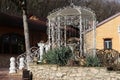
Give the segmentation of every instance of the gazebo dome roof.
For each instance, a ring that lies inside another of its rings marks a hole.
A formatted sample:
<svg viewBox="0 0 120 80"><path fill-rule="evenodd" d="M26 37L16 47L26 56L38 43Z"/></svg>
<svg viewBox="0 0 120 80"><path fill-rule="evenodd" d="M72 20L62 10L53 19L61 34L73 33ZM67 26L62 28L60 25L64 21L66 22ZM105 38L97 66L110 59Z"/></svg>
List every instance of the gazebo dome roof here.
<svg viewBox="0 0 120 80"><path fill-rule="evenodd" d="M72 5L74 6L69 6L62 8L54 10L50 13L50 16L49 14L47 18L50 19L54 18L58 16L76 16L81 15L82 19L83 18L93 19L95 15L93 11L91 9L83 7L77 6L76 6Z"/></svg>

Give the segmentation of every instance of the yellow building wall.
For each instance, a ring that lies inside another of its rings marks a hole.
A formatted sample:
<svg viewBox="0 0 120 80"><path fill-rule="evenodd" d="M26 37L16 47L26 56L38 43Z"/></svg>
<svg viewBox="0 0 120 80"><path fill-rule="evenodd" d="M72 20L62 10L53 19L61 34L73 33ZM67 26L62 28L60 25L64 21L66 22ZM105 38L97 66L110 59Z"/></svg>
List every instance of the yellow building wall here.
<svg viewBox="0 0 120 80"><path fill-rule="evenodd" d="M94 35L93 37L94 33L93 35L93 30L89 32L83 37L85 37L84 42L84 47L85 51L87 51L91 49L93 49L94 45Z"/></svg>
<svg viewBox="0 0 120 80"><path fill-rule="evenodd" d="M99 26L97 26L96 31L96 48L99 49L104 49L104 39L107 38L111 38L112 40L112 49L114 49L120 52L120 34L118 32L118 26L120 26L120 16L119 16L117 17L116 17L107 22L106 22L103 24Z"/></svg>

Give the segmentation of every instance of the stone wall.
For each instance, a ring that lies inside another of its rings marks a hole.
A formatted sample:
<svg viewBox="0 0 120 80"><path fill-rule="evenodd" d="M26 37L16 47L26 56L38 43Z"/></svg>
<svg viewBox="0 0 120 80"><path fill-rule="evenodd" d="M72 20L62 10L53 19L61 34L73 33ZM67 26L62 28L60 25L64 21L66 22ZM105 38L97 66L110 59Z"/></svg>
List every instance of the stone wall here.
<svg viewBox="0 0 120 80"><path fill-rule="evenodd" d="M61 67L54 65L33 65L29 67L31 68L30 69L33 74L33 80L120 80L120 72L111 71L107 71L106 68L100 67Z"/></svg>

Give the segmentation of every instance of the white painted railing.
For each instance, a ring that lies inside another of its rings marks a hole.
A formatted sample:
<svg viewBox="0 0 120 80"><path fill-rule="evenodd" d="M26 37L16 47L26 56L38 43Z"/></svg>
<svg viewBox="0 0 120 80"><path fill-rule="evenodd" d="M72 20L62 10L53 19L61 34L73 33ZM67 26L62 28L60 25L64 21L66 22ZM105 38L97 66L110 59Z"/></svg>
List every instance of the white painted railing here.
<svg viewBox="0 0 120 80"><path fill-rule="evenodd" d="M27 68L27 61L26 56L27 58L26 54L28 54L26 52L18 56L16 61L17 65L17 69L18 68L22 65L24 64L24 68ZM39 48L37 47L33 47L31 48L30 49L30 57L32 62L34 57L35 56L37 56L35 55L39 56ZM20 64L20 59L23 58L25 60L21 62L24 62ZM22 66L22 68L23 68L23 67Z"/></svg>
<svg viewBox="0 0 120 80"><path fill-rule="evenodd" d="M11 57L10 62L10 69L9 67L10 71L9 73L15 73L16 69L18 69L22 70L23 69L27 69L28 68L27 61L27 52L23 52L25 53L19 55L16 59L16 61L14 57ZM37 47L33 47L29 49L30 51L30 55L29 55L32 63L33 61L34 63L34 59L36 56L37 60L37 61L41 62L42 60L43 53L47 52L50 48L50 45L43 43L38 43L39 48Z"/></svg>
<svg viewBox="0 0 120 80"><path fill-rule="evenodd" d="M29 55L31 59L31 62L33 62L35 56L37 58L40 63L42 60L43 53L48 51L50 49L50 45L43 43L38 43L39 49L38 47L34 47L30 48L30 55ZM18 68L20 69L25 68L26 70L27 66L27 60L26 56L27 58L27 53L26 52L18 56L16 61L17 65L17 69ZM21 59L21 58L25 60L19 60ZM21 63L19 62L21 61ZM24 64L24 67L23 66Z"/></svg>

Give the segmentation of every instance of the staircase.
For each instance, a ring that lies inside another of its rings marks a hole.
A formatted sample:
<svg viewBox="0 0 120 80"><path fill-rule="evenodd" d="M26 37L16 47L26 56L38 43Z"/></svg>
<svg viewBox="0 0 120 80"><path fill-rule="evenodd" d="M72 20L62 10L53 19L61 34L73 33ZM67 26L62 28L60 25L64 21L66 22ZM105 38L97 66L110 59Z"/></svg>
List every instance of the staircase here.
<svg viewBox="0 0 120 80"><path fill-rule="evenodd" d="M37 47L33 47L31 48L30 49L30 55L29 55L32 61L33 62L35 55L38 59L39 57L39 48ZM18 56L16 61L17 65L17 69L19 66L20 61L19 63L19 61L22 56L24 59L25 68L27 68L27 61L26 56L27 58L27 53L26 52Z"/></svg>
<svg viewBox="0 0 120 80"><path fill-rule="evenodd" d="M20 55L17 57L16 63L17 63L16 69L17 68L17 73L12 73L12 74L9 74L9 68L8 68L9 67L9 60L10 58L7 58L8 59L8 61L5 62L8 62L7 64L4 63L5 65L8 65L7 67L0 67L0 80L22 80L22 70L20 70L18 68L19 67L19 60L21 57L24 57L25 60L25 64L26 64L26 52ZM39 48L38 47L32 47L32 48L30 48L30 52L31 52L30 56L32 60L33 60L34 57L35 56L39 57ZM3 65L2 63L1 65ZM4 57L3 57L4 58ZM4 61L3 61L4 62Z"/></svg>
<svg viewBox="0 0 120 80"><path fill-rule="evenodd" d="M1 54L1 56L0 56L0 80L22 80L22 70L19 70L18 67L19 66L19 60L21 57L24 57L25 58L25 64L26 64L26 52L20 55L19 56L18 55L13 55L12 53L11 55L7 55L7 54ZM13 57L17 57L16 62L17 63L16 68L17 68L17 73L9 74L10 58L12 55ZM34 56L36 56L39 57L39 48L38 47L32 47L32 48L30 48L30 52L32 53L30 54L31 59L33 60ZM18 57L17 56L18 56Z"/></svg>

